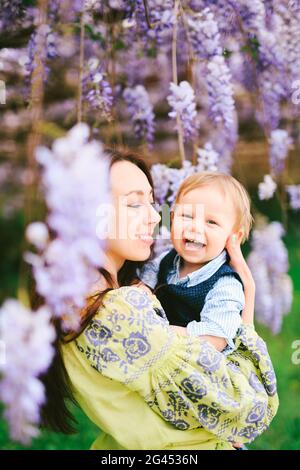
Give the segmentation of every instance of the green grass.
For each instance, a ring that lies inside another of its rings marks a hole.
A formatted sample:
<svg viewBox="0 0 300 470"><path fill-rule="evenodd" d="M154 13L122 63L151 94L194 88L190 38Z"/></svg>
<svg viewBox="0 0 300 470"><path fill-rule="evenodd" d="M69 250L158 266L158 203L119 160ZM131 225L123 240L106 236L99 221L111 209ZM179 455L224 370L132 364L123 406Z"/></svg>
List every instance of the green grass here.
<svg viewBox="0 0 300 470"><path fill-rule="evenodd" d="M274 337L267 329L257 325L257 330L267 342L277 375L280 404L279 410L269 429L249 447L252 449L268 449L285 450L300 449L300 408L299 404L300 388L300 365L294 365L291 360L293 351L292 346L293 341L300 338L300 278L299 274L300 258L300 248L298 244L300 229L300 225L292 221L287 236L285 240L289 249L290 273L293 279L295 293L292 311L285 317L281 333ZM85 416L79 409L74 409L74 413L79 423L78 434L70 436L66 436L55 433L43 432L33 443L30 449L88 449L99 431ZM23 449L23 447L10 441L7 432L7 427L4 421L0 421L0 449ZM12 272L7 274L12 278Z"/></svg>

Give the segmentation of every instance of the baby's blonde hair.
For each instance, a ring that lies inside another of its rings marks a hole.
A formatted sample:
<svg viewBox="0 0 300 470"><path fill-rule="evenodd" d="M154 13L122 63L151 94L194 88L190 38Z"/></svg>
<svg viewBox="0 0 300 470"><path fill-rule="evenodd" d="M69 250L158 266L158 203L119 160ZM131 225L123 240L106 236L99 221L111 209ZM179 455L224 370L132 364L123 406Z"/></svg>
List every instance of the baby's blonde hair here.
<svg viewBox="0 0 300 470"><path fill-rule="evenodd" d="M236 209L236 222L235 229L243 231L242 243L248 239L251 228L253 222L253 218L251 214L251 202L248 193L242 184L230 175L219 172L199 172L188 177L184 180L179 188L175 201L175 205L179 203L181 197L191 191L200 187L212 184L218 184L226 194L230 196Z"/></svg>

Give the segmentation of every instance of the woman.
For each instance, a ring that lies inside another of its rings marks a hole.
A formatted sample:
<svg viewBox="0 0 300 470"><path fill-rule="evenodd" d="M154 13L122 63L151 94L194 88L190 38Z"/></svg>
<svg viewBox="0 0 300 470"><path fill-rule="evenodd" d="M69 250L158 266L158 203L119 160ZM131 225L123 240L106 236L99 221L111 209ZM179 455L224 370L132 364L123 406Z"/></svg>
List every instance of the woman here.
<svg viewBox="0 0 300 470"><path fill-rule="evenodd" d="M124 155L113 152L111 156L110 182L114 211L107 240L105 263L98 281L91 289L91 295L86 310L82 315L81 331L64 338L52 369L46 379L48 403L44 411L44 423L56 430L70 432L67 420L70 416L63 399L71 393L85 413L103 431L91 448L101 449L232 449L235 441L248 442L265 430L276 412L278 405L274 372L265 346L251 326L244 326L236 339L239 348L227 359L206 342L194 337L182 336L177 328L170 326L156 297L134 286L136 267L149 258L153 241L152 234L160 218L153 207L154 199L151 176L143 162L130 155ZM243 315L244 323L252 324L254 294L251 276L238 248L228 246L232 260L244 282L247 308ZM253 362L263 381L251 380Z"/></svg>

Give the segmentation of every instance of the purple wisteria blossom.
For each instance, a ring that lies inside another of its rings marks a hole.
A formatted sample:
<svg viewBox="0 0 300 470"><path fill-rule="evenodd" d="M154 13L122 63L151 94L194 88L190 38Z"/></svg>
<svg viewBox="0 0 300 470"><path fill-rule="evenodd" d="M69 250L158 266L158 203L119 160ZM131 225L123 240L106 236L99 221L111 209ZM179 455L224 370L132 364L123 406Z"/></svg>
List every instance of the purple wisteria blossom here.
<svg viewBox="0 0 300 470"><path fill-rule="evenodd" d="M207 6L212 11L216 19L218 24L218 28L224 37L229 34L234 35L238 29L238 25L237 20L236 13L228 1L229 0L214 0L213 2L210 0L190 0L188 3L190 8L195 12L202 12Z"/></svg>
<svg viewBox="0 0 300 470"><path fill-rule="evenodd" d="M51 151L43 147L38 149L37 158L43 169L42 179L49 213L47 221L48 225L55 234L55 238L44 246L47 240L47 234L41 226L26 229L30 240L38 249L43 248L40 254L27 253L26 260L33 265L33 271L38 291L43 297L52 314L63 319L63 323L66 328L77 328L79 319L78 313L84 305L91 286L97 277L97 270L101 265L103 258L103 234L106 229L106 218L102 209L107 202L108 166L103 149L100 143L94 141L88 142L89 130L87 124L77 124L65 137L57 139L54 143Z"/></svg>
<svg viewBox="0 0 300 470"><path fill-rule="evenodd" d="M207 8L202 11L193 15L189 15L187 18L188 34L194 52L197 57L207 59L215 55L222 55L222 48L220 44L220 36L217 22L216 22L213 14L209 8Z"/></svg>
<svg viewBox="0 0 300 470"><path fill-rule="evenodd" d="M0 7L0 30L3 31L7 29L14 29L25 16L25 8L22 0L2 0Z"/></svg>
<svg viewBox="0 0 300 470"><path fill-rule="evenodd" d="M198 127L196 105L195 100L195 96L194 91L190 84L186 81L182 81L179 85L172 83L170 85L170 94L168 95L167 100L173 111L169 112L169 116L175 119L178 114L183 128L184 140L191 140L195 138Z"/></svg>
<svg viewBox="0 0 300 470"><path fill-rule="evenodd" d="M153 107L150 101L149 96L144 86L138 85L132 88L126 88L123 93L124 99L127 105L130 117L134 128L134 132L137 138L144 138L150 146L153 140L154 130L154 117Z"/></svg>
<svg viewBox="0 0 300 470"><path fill-rule="evenodd" d="M224 125L227 131L234 133L234 118L235 108L233 96L233 92L232 79L230 71L223 55L223 50L218 25L212 12L209 8L205 8L202 12L189 15L187 20L188 34L195 56L200 59L206 59L205 78L208 93L210 116L214 123Z"/></svg>
<svg viewBox="0 0 300 470"><path fill-rule="evenodd" d="M274 334L279 333L281 328L283 316L289 312L291 308L292 298L292 283L290 278L287 273L288 269L288 253L286 247L281 239L284 234L284 230L282 226L279 222L273 222L263 226L259 229L253 231L251 244L252 250L247 260L255 281L256 287L256 315L258 320L270 328Z"/></svg>
<svg viewBox="0 0 300 470"><path fill-rule="evenodd" d="M273 131L272 130L269 142L270 146L270 163L271 167L275 174L280 174L284 169L285 163L286 157L287 159L288 152L292 144L292 140L289 136L287 131L282 129L277 129Z"/></svg>
<svg viewBox="0 0 300 470"><path fill-rule="evenodd" d="M109 83L106 78L106 74L104 71L102 66L97 58L94 57L89 60L87 65L88 71L83 80L83 93L91 109L99 111L101 115L109 121L112 119L111 114L111 110L113 103L113 94L112 89Z"/></svg>
<svg viewBox="0 0 300 470"><path fill-rule="evenodd" d="M197 163L196 170L197 172L206 171L217 171L218 169L218 163L220 156L214 149L211 143L207 142L204 146L204 147L197 150Z"/></svg>
<svg viewBox="0 0 300 470"><path fill-rule="evenodd" d="M282 82L281 78L273 68L268 68L259 74L257 81L260 92L261 102L261 108L256 110L256 116L259 123L267 130L276 130L279 124L281 116L281 102L286 95L285 86Z"/></svg>
<svg viewBox="0 0 300 470"><path fill-rule="evenodd" d="M247 0L229 0L228 2L236 13L240 18L242 22L244 28L249 34L253 35L257 34L260 30L265 28L266 16L266 12L263 0L253 0L250 2Z"/></svg>
<svg viewBox="0 0 300 470"><path fill-rule="evenodd" d="M41 307L34 313L16 300L10 299L5 301L0 310L0 337L4 347L4 353L0 361L0 372L1 376L0 387L0 399L5 405L4 416L8 423L11 439L27 444L39 434L38 425L40 421L39 410L46 400L44 386L38 377L47 370L50 365L54 352L52 345L55 338L55 329L50 323L51 316L48 307Z"/></svg>
<svg viewBox="0 0 300 470"><path fill-rule="evenodd" d="M140 37L146 49L149 50L153 46L161 45L171 41L170 40L173 26L175 21L174 12L174 0L147 0L148 10L148 16L151 27L150 29L146 18L145 5L143 0L135 0L134 5L132 19L135 23Z"/></svg>
<svg viewBox="0 0 300 470"><path fill-rule="evenodd" d="M260 183L259 183L258 187L259 199L262 200L270 199L272 198L277 187L276 181L275 183L270 175L264 175L264 181Z"/></svg>
<svg viewBox="0 0 300 470"><path fill-rule="evenodd" d="M233 89L231 81L231 74L223 56L214 56L207 65L207 77L206 75L210 106L210 111L212 119L216 124L222 122L227 129L231 131L234 125L235 120L234 116L235 110L233 95Z"/></svg>
<svg viewBox="0 0 300 470"><path fill-rule="evenodd" d="M192 165L190 161L184 161L181 168L180 169L172 168L169 169L170 194L169 195L167 199L170 204L173 204L179 188L181 184L186 178L194 173L195 173L195 169L196 167Z"/></svg>
<svg viewBox="0 0 300 470"><path fill-rule="evenodd" d="M300 210L300 185L287 185L286 188L290 198L290 205L293 210Z"/></svg>
<svg viewBox="0 0 300 470"><path fill-rule="evenodd" d="M36 29L31 36L28 46L28 58L25 64L25 68L29 77L31 77L34 70L42 64L43 64L44 73L43 80L45 81L49 73L49 69L47 66L47 60L57 57L56 42L56 38L50 26L46 24L43 24Z"/></svg>
<svg viewBox="0 0 300 470"><path fill-rule="evenodd" d="M159 205L164 204L166 200L166 197L169 191L170 185L170 169L167 165L163 164L154 164L151 168L151 173L154 185L155 198Z"/></svg>

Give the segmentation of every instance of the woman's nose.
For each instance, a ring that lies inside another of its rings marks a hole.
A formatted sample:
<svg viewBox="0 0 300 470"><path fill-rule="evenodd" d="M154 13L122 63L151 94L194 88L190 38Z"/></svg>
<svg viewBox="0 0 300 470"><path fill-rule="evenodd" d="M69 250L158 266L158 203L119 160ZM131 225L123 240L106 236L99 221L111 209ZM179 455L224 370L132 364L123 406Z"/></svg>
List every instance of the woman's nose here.
<svg viewBox="0 0 300 470"><path fill-rule="evenodd" d="M155 224L155 225L159 223L161 219L161 217L160 215L155 208L151 205L150 213L149 215L149 219L151 224Z"/></svg>

